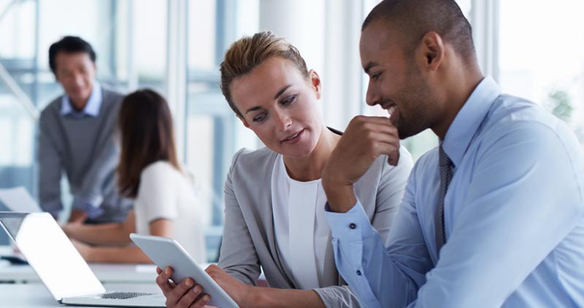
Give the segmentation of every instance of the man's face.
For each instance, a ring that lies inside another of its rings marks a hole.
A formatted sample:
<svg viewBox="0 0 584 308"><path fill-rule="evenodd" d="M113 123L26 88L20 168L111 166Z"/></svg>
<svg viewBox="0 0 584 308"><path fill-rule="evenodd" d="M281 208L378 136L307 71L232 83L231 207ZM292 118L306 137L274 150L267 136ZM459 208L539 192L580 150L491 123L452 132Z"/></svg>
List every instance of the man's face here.
<svg viewBox="0 0 584 308"><path fill-rule="evenodd" d="M369 78L366 100L367 104L373 106L378 104L391 114L390 120L398 130L400 139L410 137L430 127L435 118L439 114L435 102L435 95L423 74L415 59L416 55L414 50L411 54L406 54L406 50L413 49L405 47L404 40L394 34L395 30L382 21L378 20L367 26L362 33L360 43L360 52L362 65Z"/></svg>
<svg viewBox="0 0 584 308"><path fill-rule="evenodd" d="M61 84L65 92L69 97L76 109L80 110L84 108L91 94L93 82L95 77L96 69L95 65L88 54L83 52L70 53L60 52L56 56L55 61L56 67L55 74L57 79Z"/></svg>
<svg viewBox="0 0 584 308"><path fill-rule="evenodd" d="M313 71L309 73L311 78L307 79L291 61L278 57L273 57L266 60L246 75L236 78L230 85L233 102L242 115L241 119L245 126L252 130L268 148L285 156L294 157L304 157L312 153L318 142L324 125L317 102L320 97L320 81Z"/></svg>

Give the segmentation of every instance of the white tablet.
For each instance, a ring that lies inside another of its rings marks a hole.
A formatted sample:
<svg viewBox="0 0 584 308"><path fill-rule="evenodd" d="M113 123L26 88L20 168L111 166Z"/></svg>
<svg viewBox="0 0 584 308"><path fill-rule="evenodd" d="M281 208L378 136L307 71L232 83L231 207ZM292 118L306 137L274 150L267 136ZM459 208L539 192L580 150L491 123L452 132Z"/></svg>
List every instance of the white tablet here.
<svg viewBox="0 0 584 308"><path fill-rule="evenodd" d="M238 307L237 305L221 287L209 276L183 248L179 243L172 239L157 236L143 235L132 233L130 237L133 242L159 267L163 269L169 266L173 268L172 280L177 283L188 277L192 278L195 282L203 287L205 293L211 296L211 300L208 304L214 306L227 308Z"/></svg>

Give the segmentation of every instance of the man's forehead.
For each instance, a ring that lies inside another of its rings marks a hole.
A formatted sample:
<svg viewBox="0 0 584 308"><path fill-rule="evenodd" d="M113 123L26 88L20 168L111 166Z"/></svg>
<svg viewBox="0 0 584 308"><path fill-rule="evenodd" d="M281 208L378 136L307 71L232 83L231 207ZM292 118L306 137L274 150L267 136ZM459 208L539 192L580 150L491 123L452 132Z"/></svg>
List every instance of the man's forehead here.
<svg viewBox="0 0 584 308"><path fill-rule="evenodd" d="M361 37L367 36L373 41L379 44L385 44L385 47L391 47L388 45L393 45L397 46L401 45L406 42L411 35L413 30L409 29L407 25L402 24L399 20L392 21L388 21L380 18L374 21L369 24L362 30Z"/></svg>
<svg viewBox="0 0 584 308"><path fill-rule="evenodd" d="M361 33L360 46L360 53L364 68L371 61L379 61L380 54L387 54L395 43L395 38L392 29L388 27L386 23L377 21L375 21L367 26Z"/></svg>
<svg viewBox="0 0 584 308"><path fill-rule="evenodd" d="M361 41L365 41L369 44L375 44L379 47L390 47L387 45L398 43L400 35L400 31L399 27L394 26L393 23L380 19L374 21L369 24L362 30L361 37Z"/></svg>

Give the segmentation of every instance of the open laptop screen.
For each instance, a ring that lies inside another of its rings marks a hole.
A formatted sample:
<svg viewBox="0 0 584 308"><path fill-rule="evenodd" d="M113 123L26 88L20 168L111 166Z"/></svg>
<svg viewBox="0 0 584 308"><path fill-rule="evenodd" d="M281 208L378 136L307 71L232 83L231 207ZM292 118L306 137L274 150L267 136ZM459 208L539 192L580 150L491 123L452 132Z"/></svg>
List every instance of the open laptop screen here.
<svg viewBox="0 0 584 308"><path fill-rule="evenodd" d="M78 296L105 292L105 289L57 223L49 213L26 213L0 212L0 223L48 289L55 299L60 300L65 297Z"/></svg>

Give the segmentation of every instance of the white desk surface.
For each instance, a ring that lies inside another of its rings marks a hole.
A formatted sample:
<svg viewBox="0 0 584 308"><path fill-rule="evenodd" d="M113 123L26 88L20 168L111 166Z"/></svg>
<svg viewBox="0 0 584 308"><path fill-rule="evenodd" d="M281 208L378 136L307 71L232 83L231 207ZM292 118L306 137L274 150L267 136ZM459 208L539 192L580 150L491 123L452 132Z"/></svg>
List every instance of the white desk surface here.
<svg viewBox="0 0 584 308"><path fill-rule="evenodd" d="M30 284L0 284L0 306L3 307L19 308L24 307L44 307L42 308L57 307L65 308L70 307L88 307L86 306L68 306L60 304L54 299L43 285L39 283L34 283ZM105 284L106 289L109 291L119 291L142 292L162 293L155 284Z"/></svg>
<svg viewBox="0 0 584 308"><path fill-rule="evenodd" d="M155 284L155 280L157 275L155 270L157 266L153 265L117 264L100 264L97 263L89 265L98 278L103 283L138 283ZM40 282L39 278L30 266L26 265L11 265L8 261L0 260L0 283L5 282L28 283ZM0 255L9 255L13 252L11 246L0 246Z"/></svg>
<svg viewBox="0 0 584 308"><path fill-rule="evenodd" d="M91 269L102 283L155 283L156 276L157 276L154 265L138 265L116 264L90 264ZM31 283L40 282L39 278L30 266L26 265L9 265L2 263L4 264L0 264L0 282Z"/></svg>

